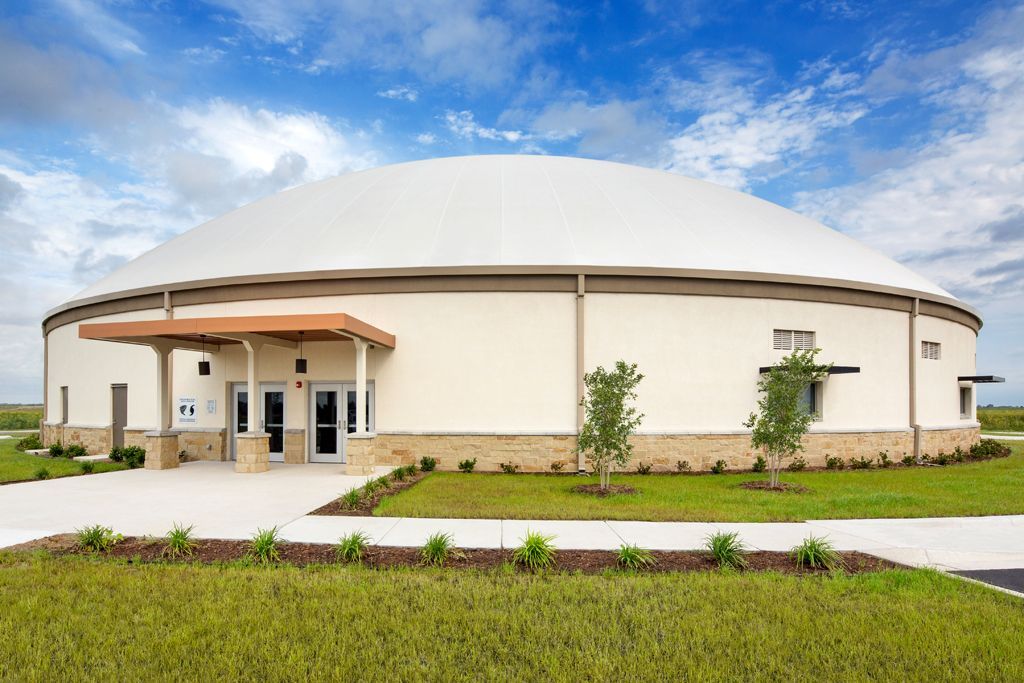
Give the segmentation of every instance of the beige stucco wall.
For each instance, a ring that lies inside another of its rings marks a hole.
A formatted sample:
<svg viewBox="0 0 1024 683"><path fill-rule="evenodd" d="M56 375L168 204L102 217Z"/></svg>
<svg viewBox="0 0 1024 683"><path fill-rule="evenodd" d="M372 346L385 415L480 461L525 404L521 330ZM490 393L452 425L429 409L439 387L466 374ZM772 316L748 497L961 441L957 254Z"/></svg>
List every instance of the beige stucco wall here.
<svg viewBox="0 0 1024 683"><path fill-rule="evenodd" d="M561 293L503 293L474 292L365 295L239 302L176 307L176 317L345 312L397 336L397 351L379 348L368 351L367 375L376 385L376 427L378 431L453 431L572 432L575 427L575 296ZM304 382L320 380L355 381L354 352L350 342L306 344L310 363ZM272 350L260 368L265 380L286 378L294 389L294 350ZM240 355L237 366L229 359L228 378L245 379L244 355ZM303 428L305 422L292 420L296 394L289 393L288 427Z"/></svg>
<svg viewBox="0 0 1024 683"><path fill-rule="evenodd" d="M688 296L619 294L587 294L586 299L586 365L589 370L599 365L610 367L618 358L637 363L646 376L639 388L638 408L646 414L641 432L738 431L756 405L758 368L773 364L789 352L772 350L772 333L775 328L815 331L821 361L862 368L859 374L833 375L824 381L822 420L813 426L813 431L906 429L908 422L909 361L907 356L908 318L906 313L843 305L775 300Z"/></svg>
<svg viewBox="0 0 1024 683"><path fill-rule="evenodd" d="M972 416L963 420L960 415L958 376L976 375L976 334L964 326L948 321L928 316L918 316L915 352L917 356L918 398L918 423L925 427L946 427L969 426L975 423L975 411L972 399ZM932 341L941 343L941 356L938 361L921 358L920 341Z"/></svg>
<svg viewBox="0 0 1024 683"><path fill-rule="evenodd" d="M78 339L78 323L72 323L50 331L48 343L47 394L49 398L44 419L49 422L59 422L61 418L60 386L69 386L69 424L89 427L110 426L112 406L111 384L128 383L128 427L154 428L158 421L155 396L156 389L157 355L148 347ZM85 322L119 322L164 318L162 309L111 315Z"/></svg>
<svg viewBox="0 0 1024 683"><path fill-rule="evenodd" d="M833 304L723 297L587 293L585 367L610 366L619 358L637 362L647 377L640 387L639 408L647 415L640 433L742 433L742 422L756 405L757 368L777 361L784 353L770 349L773 328L815 330L824 361L861 367L860 374L832 376L824 382L823 419L812 427L815 432L905 431L909 424L908 314L892 311ZM453 292L449 293L385 294L235 302L175 307L175 317L345 312L397 335L397 350L373 349L368 352L368 376L376 391L376 430L381 433L504 434L562 435L575 433L576 379L575 295L566 293ZM129 388L129 428L156 427L156 355L146 347L78 339L76 322L53 330L49 336L48 421L60 420L60 385L70 385L70 424L104 428L110 425L110 384L127 383ZM943 343L942 361L918 360L919 423L926 428L971 427L972 420L960 420L956 375L973 374L975 333L960 324L919 315L919 338ZM261 381L284 383L287 391L286 428L306 429L310 382L355 380L354 348L349 341L305 343L310 374L294 375L295 350L264 346L260 368ZM218 430L228 425L230 384L247 380L244 348L226 345L212 356L212 376L198 376L199 352L174 352L173 397L197 398L198 420L195 425L174 424L183 429ZM164 318L158 309L93 318L88 323ZM215 414L205 411L209 399L217 402Z"/></svg>

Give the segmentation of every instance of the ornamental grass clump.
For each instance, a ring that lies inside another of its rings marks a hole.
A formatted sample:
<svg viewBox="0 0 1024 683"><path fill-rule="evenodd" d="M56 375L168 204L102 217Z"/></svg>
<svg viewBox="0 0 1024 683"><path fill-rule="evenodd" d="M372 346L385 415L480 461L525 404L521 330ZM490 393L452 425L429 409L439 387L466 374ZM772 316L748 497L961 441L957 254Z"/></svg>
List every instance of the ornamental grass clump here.
<svg viewBox="0 0 1024 683"><path fill-rule="evenodd" d="M619 547L617 554L617 564L624 568L635 571L656 565L656 560L651 551L640 547L636 545L624 544Z"/></svg>
<svg viewBox="0 0 1024 683"><path fill-rule="evenodd" d="M420 556L423 563L430 566L442 566L450 559L459 555L454 543L453 535L449 533L436 532L430 536L420 550Z"/></svg>
<svg viewBox="0 0 1024 683"><path fill-rule="evenodd" d="M371 538L368 534L360 530L358 530L340 538L336 550L336 556L340 561L348 563L361 563L367 552Z"/></svg>
<svg viewBox="0 0 1024 683"><path fill-rule="evenodd" d="M362 501L364 489L354 488L339 496L339 503L342 508L349 510L357 509Z"/></svg>
<svg viewBox="0 0 1024 683"><path fill-rule="evenodd" d="M831 571L843 568L844 564L841 556L829 540L810 535L802 543L794 547L791 551L791 555L795 561L798 568L808 567L813 568L823 568Z"/></svg>
<svg viewBox="0 0 1024 683"><path fill-rule="evenodd" d="M720 568L741 569L746 568L748 564L745 556L747 551L740 539L737 532L717 532L706 537L705 547L719 564Z"/></svg>
<svg viewBox="0 0 1024 683"><path fill-rule="evenodd" d="M110 528L97 524L76 530L77 542L78 547L83 550L96 553L107 552L117 543L123 540L123 536L114 533Z"/></svg>
<svg viewBox="0 0 1024 683"><path fill-rule="evenodd" d="M267 529L257 529L250 542L249 550L247 556L253 561L264 564L268 564L280 561L280 556L278 544L284 540L280 538L278 526Z"/></svg>
<svg viewBox="0 0 1024 683"><path fill-rule="evenodd" d="M45 480L50 478L51 474L46 467L40 467L35 471L34 475L37 480Z"/></svg>
<svg viewBox="0 0 1024 683"><path fill-rule="evenodd" d="M172 528L165 536L166 544L163 552L164 556L174 558L193 556L195 549L195 543L192 537L194 525L190 525L186 527L175 523Z"/></svg>
<svg viewBox="0 0 1024 683"><path fill-rule="evenodd" d="M527 531L526 536L521 539L521 544L513 550L512 557L515 563L536 571L550 568L554 564L557 550L553 544L554 536L549 536L536 532Z"/></svg>
<svg viewBox="0 0 1024 683"><path fill-rule="evenodd" d="M79 463L79 466L82 474L89 474L93 473L95 468L95 464L91 461L83 461Z"/></svg>

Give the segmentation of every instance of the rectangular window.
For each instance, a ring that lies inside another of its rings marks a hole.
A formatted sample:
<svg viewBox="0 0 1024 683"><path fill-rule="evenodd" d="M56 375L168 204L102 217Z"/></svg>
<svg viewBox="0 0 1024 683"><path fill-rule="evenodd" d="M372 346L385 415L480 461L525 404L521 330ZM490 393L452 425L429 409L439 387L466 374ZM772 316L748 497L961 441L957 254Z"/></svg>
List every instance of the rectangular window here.
<svg viewBox="0 0 1024 683"><path fill-rule="evenodd" d="M68 387L63 385L60 389L61 403L61 424L68 424Z"/></svg>
<svg viewBox="0 0 1024 683"><path fill-rule="evenodd" d="M823 386L821 382L816 382L808 385L801 398L801 409L810 413L814 416L814 421L822 421L822 402Z"/></svg>
<svg viewBox="0 0 1024 683"><path fill-rule="evenodd" d="M941 344L937 342L926 341L922 341L922 351L921 355L923 359L939 360L941 356Z"/></svg>
<svg viewBox="0 0 1024 683"><path fill-rule="evenodd" d="M812 331L807 331L776 329L773 332L773 348L779 350L810 350L815 348L815 333Z"/></svg>
<svg viewBox="0 0 1024 683"><path fill-rule="evenodd" d="M972 389L968 387L962 387L959 389L960 401L960 417L963 419L971 419L973 410Z"/></svg>

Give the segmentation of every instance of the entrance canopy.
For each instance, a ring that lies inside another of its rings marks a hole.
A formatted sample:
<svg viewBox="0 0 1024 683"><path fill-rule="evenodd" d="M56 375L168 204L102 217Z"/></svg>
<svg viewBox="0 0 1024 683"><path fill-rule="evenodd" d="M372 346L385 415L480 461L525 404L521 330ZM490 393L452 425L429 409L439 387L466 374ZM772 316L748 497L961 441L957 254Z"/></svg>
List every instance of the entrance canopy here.
<svg viewBox="0 0 1024 683"><path fill-rule="evenodd" d="M264 316L241 316L169 319L123 322L80 324L79 338L152 345L156 342L180 349L197 350L205 343L206 351L216 351L219 345L258 340L270 345L292 347L302 338L303 342L336 341L348 338L391 349L395 348L395 336L344 313Z"/></svg>
<svg viewBox="0 0 1024 683"><path fill-rule="evenodd" d="M366 388L366 357L368 347L379 346L394 350L396 341L395 336L344 313L248 316L188 318L85 324L79 326L79 338L150 346L158 356L156 390L159 409L159 433L169 433L171 422L170 357L174 349L218 351L222 344L243 344L247 354L247 384L250 397L257 395L259 384L259 356L264 345L294 348L300 339L307 342L324 341L350 341L354 344L357 396L365 395ZM365 401L356 401L356 433L365 434L366 427ZM251 432L258 423L258 401L248 401L248 423Z"/></svg>

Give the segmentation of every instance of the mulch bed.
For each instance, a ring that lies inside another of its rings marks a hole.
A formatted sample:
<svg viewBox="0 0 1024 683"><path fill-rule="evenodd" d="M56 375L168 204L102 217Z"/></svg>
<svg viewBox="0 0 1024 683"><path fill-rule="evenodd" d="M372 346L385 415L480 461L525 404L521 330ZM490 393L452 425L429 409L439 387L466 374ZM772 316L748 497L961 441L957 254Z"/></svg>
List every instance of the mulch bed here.
<svg viewBox="0 0 1024 683"><path fill-rule="evenodd" d="M428 476L430 472L417 471L417 473L400 482L393 480L387 474L390 484L387 489L377 490L372 497L361 499L360 504L355 508L347 508L337 499L309 513L310 515L333 516L369 516L385 496L393 495L409 488Z"/></svg>
<svg viewBox="0 0 1024 683"><path fill-rule="evenodd" d="M633 486L624 485L609 485L606 489L602 489L599 484L588 484L584 485L579 485L572 488L573 492L596 496L601 498L616 495L627 495L639 493Z"/></svg>
<svg viewBox="0 0 1024 683"><path fill-rule="evenodd" d="M130 563L179 562L208 564L238 561L247 557L249 541L229 540L197 540L193 557L169 560L163 556L165 541L159 538L129 537L116 545L105 557L124 559ZM558 550L556 571L597 574L617 568L615 552L596 550ZM718 570L718 564L706 553L695 551L652 551L657 563L643 572L696 572ZM283 542L279 546L281 562L299 566L338 563L333 545ZM420 548L370 546L362 565L375 569L421 566ZM788 553L757 551L745 555L749 565L747 571L772 571L793 575L820 575L830 573L823 569L797 568ZM454 569L495 569L512 563L511 551L507 549L460 549L461 556L453 559L445 566ZM32 541L8 549L14 551L43 550L55 555L90 554L77 549L75 535L65 534ZM848 574L856 574L902 568L899 564L857 552L841 552ZM530 571L517 566L517 572Z"/></svg>
<svg viewBox="0 0 1024 683"><path fill-rule="evenodd" d="M752 490L762 490L770 492L783 493L793 493L797 494L806 493L810 490L807 487L793 483L781 482L777 485L773 487L766 481L748 481L738 485L740 488Z"/></svg>

